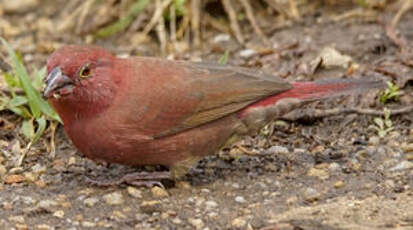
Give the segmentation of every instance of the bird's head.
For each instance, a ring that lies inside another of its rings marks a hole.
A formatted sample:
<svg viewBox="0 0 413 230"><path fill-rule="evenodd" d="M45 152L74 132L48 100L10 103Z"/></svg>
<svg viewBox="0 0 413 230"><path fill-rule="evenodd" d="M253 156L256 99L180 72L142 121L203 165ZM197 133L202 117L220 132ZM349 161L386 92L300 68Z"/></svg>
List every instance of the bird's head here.
<svg viewBox="0 0 413 230"><path fill-rule="evenodd" d="M48 75L45 80L45 87L42 95L47 99L57 111L65 123L70 123L73 119L83 117L90 117L109 107L113 101L117 91L117 85L120 81L121 73L118 73L119 69L116 64L118 59L103 48L77 45L69 45L61 48L54 52L49 58L47 62L47 67Z"/></svg>
<svg viewBox="0 0 413 230"><path fill-rule="evenodd" d="M46 85L42 95L51 101L68 100L73 100L79 102L96 101L102 96L106 95L108 90L113 90L113 68L115 58L112 54L100 47L95 47L75 45L69 45L61 48L54 52L49 58L47 62L47 67L48 75L45 80Z"/></svg>

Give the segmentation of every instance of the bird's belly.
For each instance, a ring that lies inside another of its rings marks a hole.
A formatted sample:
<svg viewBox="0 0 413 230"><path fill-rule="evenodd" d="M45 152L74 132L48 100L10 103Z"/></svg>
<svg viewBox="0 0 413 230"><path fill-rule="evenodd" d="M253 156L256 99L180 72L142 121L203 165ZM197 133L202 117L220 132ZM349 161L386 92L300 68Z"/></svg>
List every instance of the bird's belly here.
<svg viewBox="0 0 413 230"><path fill-rule="evenodd" d="M65 130L78 150L87 157L95 160L128 165L154 165L158 164L170 166L192 157L202 157L214 153L222 147L232 135L235 130L236 123L239 122L235 117L229 116L210 123L191 129L186 130L177 134L156 139L148 140L137 140L127 137L123 138L115 137L109 127L105 127L95 128L91 131L87 131L83 126L81 135L77 134L75 130Z"/></svg>

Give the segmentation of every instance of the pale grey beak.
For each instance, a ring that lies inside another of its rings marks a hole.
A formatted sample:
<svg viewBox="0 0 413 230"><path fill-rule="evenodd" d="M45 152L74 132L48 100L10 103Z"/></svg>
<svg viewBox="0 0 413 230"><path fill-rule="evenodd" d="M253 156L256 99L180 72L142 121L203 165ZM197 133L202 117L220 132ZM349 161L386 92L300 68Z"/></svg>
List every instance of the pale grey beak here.
<svg viewBox="0 0 413 230"><path fill-rule="evenodd" d="M55 93L61 89L65 88L66 87L72 87L73 85L73 81L67 76L63 74L60 68L61 67L55 67L49 74L46 78L45 80L46 86L43 92L43 97L48 98L49 98Z"/></svg>

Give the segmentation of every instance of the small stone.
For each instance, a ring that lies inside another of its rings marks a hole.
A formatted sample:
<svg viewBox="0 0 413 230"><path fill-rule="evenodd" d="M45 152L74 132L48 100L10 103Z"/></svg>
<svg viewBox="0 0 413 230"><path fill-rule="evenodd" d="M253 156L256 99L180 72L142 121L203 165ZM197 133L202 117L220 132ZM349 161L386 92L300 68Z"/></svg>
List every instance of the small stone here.
<svg viewBox="0 0 413 230"><path fill-rule="evenodd" d="M86 206L91 207L92 207L97 203L99 202L99 199L94 197L92 197L85 199L83 202Z"/></svg>
<svg viewBox="0 0 413 230"><path fill-rule="evenodd" d="M312 168L308 171L307 175L310 176L318 177L319 179L324 180L329 178L329 173L327 171L320 169Z"/></svg>
<svg viewBox="0 0 413 230"><path fill-rule="evenodd" d="M24 176L26 180L26 181L33 182L37 181L38 177L38 175L31 172L26 172L25 171Z"/></svg>
<svg viewBox="0 0 413 230"><path fill-rule="evenodd" d="M16 224L15 226L17 230L28 230L28 225L24 224Z"/></svg>
<svg viewBox="0 0 413 230"><path fill-rule="evenodd" d="M409 153L411 154L407 154L406 159L409 161L413 161L413 153Z"/></svg>
<svg viewBox="0 0 413 230"><path fill-rule="evenodd" d="M167 197L169 196L168 192L164 189L160 187L156 186L154 186L151 190L152 195L157 198L162 198Z"/></svg>
<svg viewBox="0 0 413 230"><path fill-rule="evenodd" d="M334 187L338 189L338 188L342 188L344 186L344 182L340 180L341 181L337 181L334 185Z"/></svg>
<svg viewBox="0 0 413 230"><path fill-rule="evenodd" d="M76 163L76 158L74 157L70 157L68 161L68 165L70 166L71 165L75 165Z"/></svg>
<svg viewBox="0 0 413 230"><path fill-rule="evenodd" d="M350 56L342 54L335 49L331 47L325 47L321 52L319 56L320 57L322 58L322 66L328 69L328 68L337 67L348 68L352 61L352 59Z"/></svg>
<svg viewBox="0 0 413 230"><path fill-rule="evenodd" d="M239 217L237 218L235 218L232 222L232 226L236 228L242 228L246 225L246 221L243 218Z"/></svg>
<svg viewBox="0 0 413 230"><path fill-rule="evenodd" d="M334 162L328 165L330 166L328 167L331 172L337 172L341 171L341 167L338 163Z"/></svg>
<svg viewBox="0 0 413 230"><path fill-rule="evenodd" d="M141 206L140 207L141 211L147 214L151 214L155 212L160 212L161 210L161 202L156 200L152 200L154 201L146 201L142 202Z"/></svg>
<svg viewBox="0 0 413 230"><path fill-rule="evenodd" d="M31 168L33 172L37 174L41 174L45 173L47 169L46 166L43 166L39 164L34 165L32 168Z"/></svg>
<svg viewBox="0 0 413 230"><path fill-rule="evenodd" d="M92 228L96 227L96 223L87 221L83 221L81 225L82 225L82 227L88 228Z"/></svg>
<svg viewBox="0 0 413 230"><path fill-rule="evenodd" d="M41 200L37 205L37 207L41 209L50 210L52 208L57 206L59 204L56 201L52 200Z"/></svg>
<svg viewBox="0 0 413 230"><path fill-rule="evenodd" d="M305 192L304 193L304 199L309 202L313 202L318 200L321 196L321 194L316 190L312 188L307 188Z"/></svg>
<svg viewBox="0 0 413 230"><path fill-rule="evenodd" d="M377 146L380 142L380 138L377 136L373 136L369 138L369 144L373 146Z"/></svg>
<svg viewBox="0 0 413 230"><path fill-rule="evenodd" d="M37 202L36 201L34 198L33 198L29 196L21 196L21 199L24 204L28 205L32 205Z"/></svg>
<svg viewBox="0 0 413 230"><path fill-rule="evenodd" d="M5 166L1 164L0 165L0 177L4 176L7 172L7 170Z"/></svg>
<svg viewBox="0 0 413 230"><path fill-rule="evenodd" d="M24 181L24 177L21 175L16 174L13 174L5 176L4 181L7 185L8 184L20 183Z"/></svg>
<svg viewBox="0 0 413 230"><path fill-rule="evenodd" d="M46 182L42 180L39 180L35 182L36 186L38 186L40 188L45 188L47 186Z"/></svg>
<svg viewBox="0 0 413 230"><path fill-rule="evenodd" d="M65 213L64 212L63 210L59 210L55 212L54 211L53 216L60 218L63 218Z"/></svg>
<svg viewBox="0 0 413 230"><path fill-rule="evenodd" d="M282 146L273 146L268 149L265 151L269 154L288 154L289 152L287 148Z"/></svg>
<svg viewBox="0 0 413 230"><path fill-rule="evenodd" d="M389 169L389 171L396 171L407 170L413 168L413 163L408 161L403 161L401 162L395 166Z"/></svg>
<svg viewBox="0 0 413 230"><path fill-rule="evenodd" d="M9 221L18 223L22 223L22 225L25 221L24 217L20 215L16 216L12 216L8 218L9 220Z"/></svg>
<svg viewBox="0 0 413 230"><path fill-rule="evenodd" d="M190 189L191 187L190 183L186 181L179 181L178 183L177 181L176 187L182 189Z"/></svg>
<svg viewBox="0 0 413 230"><path fill-rule="evenodd" d="M229 41L231 38L232 37L228 34L220 34L216 35L213 39L213 43L220 43Z"/></svg>
<svg viewBox="0 0 413 230"><path fill-rule="evenodd" d="M171 220L173 224L181 224L182 222L182 220L177 217L176 217Z"/></svg>
<svg viewBox="0 0 413 230"><path fill-rule="evenodd" d="M248 58L251 57L256 54L256 51L251 49L243 49L245 50L241 50L239 54L240 56L240 57L244 58Z"/></svg>
<svg viewBox="0 0 413 230"><path fill-rule="evenodd" d="M134 187L130 186L127 189L128 194L135 198L137 198L141 199L142 197L142 191Z"/></svg>
<svg viewBox="0 0 413 230"><path fill-rule="evenodd" d="M401 149L406 153L411 152L413 152L413 143L404 143L401 145Z"/></svg>
<svg viewBox="0 0 413 230"><path fill-rule="evenodd" d="M207 209L213 209L219 206L218 205L215 201L206 201L205 204Z"/></svg>
<svg viewBox="0 0 413 230"><path fill-rule="evenodd" d="M297 203L298 199L297 196L295 196L288 198L286 201L286 203L287 205L291 205Z"/></svg>
<svg viewBox="0 0 413 230"><path fill-rule="evenodd" d="M3 9L5 13L25 13L31 10L36 8L39 4L39 0L12 0L14 1L4 0L6 1L2 1L2 3Z"/></svg>
<svg viewBox="0 0 413 230"><path fill-rule="evenodd" d="M114 193L110 193L103 196L103 198L107 204L112 205L119 205L124 203L123 195L119 192L112 192Z"/></svg>
<svg viewBox="0 0 413 230"><path fill-rule="evenodd" d="M246 201L244 197L240 196L236 196L235 199L236 202L239 203L245 203Z"/></svg>
<svg viewBox="0 0 413 230"><path fill-rule="evenodd" d="M200 219L190 218L189 217L188 222L198 230L202 229L204 226L204 222Z"/></svg>
<svg viewBox="0 0 413 230"><path fill-rule="evenodd" d="M118 220L122 219L126 219L127 217L123 212L116 210L114 210L112 216L115 217L113 218Z"/></svg>
<svg viewBox="0 0 413 230"><path fill-rule="evenodd" d="M323 145L319 145L317 146L311 150L311 153L320 153L325 151L325 147Z"/></svg>
<svg viewBox="0 0 413 230"><path fill-rule="evenodd" d="M48 230L53 229L48 225L44 224L40 224L38 225L37 226L37 230Z"/></svg>

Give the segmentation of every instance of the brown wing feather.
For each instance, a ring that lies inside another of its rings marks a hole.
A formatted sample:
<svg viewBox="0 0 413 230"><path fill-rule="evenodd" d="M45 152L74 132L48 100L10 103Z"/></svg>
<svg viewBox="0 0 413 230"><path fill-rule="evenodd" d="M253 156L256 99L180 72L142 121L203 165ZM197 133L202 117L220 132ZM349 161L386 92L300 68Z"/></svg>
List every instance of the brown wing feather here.
<svg viewBox="0 0 413 230"><path fill-rule="evenodd" d="M266 97L282 92L291 88L291 84L280 78L265 73L259 70L255 70L237 67L205 63L190 63L182 62L184 70L188 73L187 86L192 89L197 89L197 106L191 111L182 115L182 120L178 122L175 126L156 135L157 138L177 133L187 129L195 127L223 117L240 110L248 105Z"/></svg>

